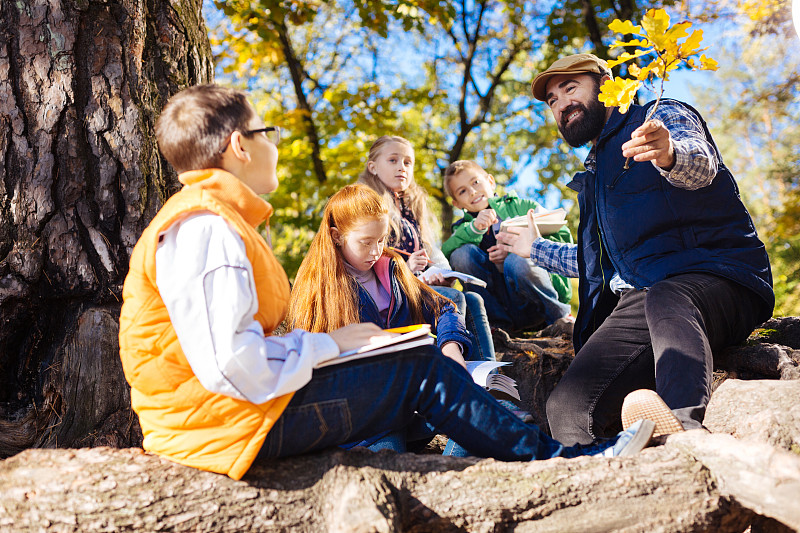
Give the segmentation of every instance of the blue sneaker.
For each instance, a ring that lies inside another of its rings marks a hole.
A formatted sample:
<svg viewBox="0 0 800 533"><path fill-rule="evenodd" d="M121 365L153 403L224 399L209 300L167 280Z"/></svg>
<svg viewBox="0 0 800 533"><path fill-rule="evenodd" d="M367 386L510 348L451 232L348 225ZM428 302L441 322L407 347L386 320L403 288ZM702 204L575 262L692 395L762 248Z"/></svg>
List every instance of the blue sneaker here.
<svg viewBox="0 0 800 533"><path fill-rule="evenodd" d="M594 455L609 457L622 457L635 455L647 446L653 434L655 427L655 423L649 420L642 419L637 421L613 438L602 442L588 445L578 445L565 447L560 456L570 458L581 456Z"/></svg>

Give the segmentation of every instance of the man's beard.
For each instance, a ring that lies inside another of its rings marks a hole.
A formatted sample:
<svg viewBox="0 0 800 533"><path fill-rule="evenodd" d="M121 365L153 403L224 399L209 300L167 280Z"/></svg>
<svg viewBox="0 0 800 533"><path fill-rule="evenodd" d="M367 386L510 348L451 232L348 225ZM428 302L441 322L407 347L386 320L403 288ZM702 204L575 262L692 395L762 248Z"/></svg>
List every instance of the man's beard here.
<svg viewBox="0 0 800 533"><path fill-rule="evenodd" d="M604 105L595 98L590 102L588 107L582 104L576 104L566 109L562 114L562 122L559 126L559 130L567 143L574 147L579 147L584 145L598 137L602 131L605 124L606 116L606 110ZM564 121L575 110L581 110L582 115L571 123L565 126Z"/></svg>

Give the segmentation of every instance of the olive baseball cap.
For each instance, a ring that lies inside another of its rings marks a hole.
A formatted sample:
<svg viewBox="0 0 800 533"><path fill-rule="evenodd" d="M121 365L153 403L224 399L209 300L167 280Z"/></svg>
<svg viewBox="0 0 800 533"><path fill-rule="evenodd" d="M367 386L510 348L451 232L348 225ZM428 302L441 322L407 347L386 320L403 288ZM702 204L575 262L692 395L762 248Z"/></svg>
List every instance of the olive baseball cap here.
<svg viewBox="0 0 800 533"><path fill-rule="evenodd" d="M533 96L538 100L545 101L547 83L551 77L562 74L577 73L597 73L614 77L605 60L599 58L592 54L575 54L558 59L548 68L536 76L532 82L531 89Z"/></svg>

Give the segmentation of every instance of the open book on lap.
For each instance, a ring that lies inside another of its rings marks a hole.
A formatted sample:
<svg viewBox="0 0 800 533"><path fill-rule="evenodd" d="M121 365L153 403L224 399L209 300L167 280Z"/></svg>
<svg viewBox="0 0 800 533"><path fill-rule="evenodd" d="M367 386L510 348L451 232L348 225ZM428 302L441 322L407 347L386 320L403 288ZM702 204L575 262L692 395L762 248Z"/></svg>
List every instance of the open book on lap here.
<svg viewBox="0 0 800 533"><path fill-rule="evenodd" d="M460 272L435 266L430 266L421 275L422 280L427 282L429 276L435 274L441 274L445 279L452 278L458 279L462 282L476 285L480 287L485 287L487 286L486 282L474 276Z"/></svg>
<svg viewBox="0 0 800 533"><path fill-rule="evenodd" d="M343 363L357 359L406 350L414 347L433 344L435 339L431 334L431 326L427 323L384 330L388 332L399 333L399 335L363 346L357 349L344 352L333 358L317 364L316 368Z"/></svg>
<svg viewBox="0 0 800 533"><path fill-rule="evenodd" d="M534 220L539 230L542 235L549 235L558 231L566 224L566 210L562 208L534 214ZM502 231L508 227L527 227L528 223L527 214L506 219L501 222L500 230Z"/></svg>

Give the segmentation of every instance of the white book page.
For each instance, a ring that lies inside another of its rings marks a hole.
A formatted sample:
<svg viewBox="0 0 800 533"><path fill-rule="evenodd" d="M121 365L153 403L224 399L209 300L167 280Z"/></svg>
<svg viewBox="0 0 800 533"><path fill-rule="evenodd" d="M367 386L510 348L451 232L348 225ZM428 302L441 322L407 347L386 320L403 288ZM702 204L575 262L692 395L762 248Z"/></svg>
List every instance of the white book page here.
<svg viewBox="0 0 800 533"><path fill-rule="evenodd" d="M502 366L511 364L507 362L481 361L466 361L467 370L472 377L475 383L484 387L487 385L487 379L491 371Z"/></svg>

